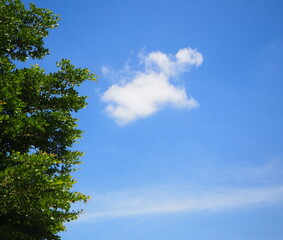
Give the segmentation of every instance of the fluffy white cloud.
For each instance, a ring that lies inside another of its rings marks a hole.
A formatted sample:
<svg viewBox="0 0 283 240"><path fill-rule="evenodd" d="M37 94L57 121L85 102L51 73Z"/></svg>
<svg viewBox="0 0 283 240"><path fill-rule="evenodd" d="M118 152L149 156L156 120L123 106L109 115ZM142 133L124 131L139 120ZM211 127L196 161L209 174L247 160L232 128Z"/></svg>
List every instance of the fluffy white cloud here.
<svg viewBox="0 0 283 240"><path fill-rule="evenodd" d="M202 64L203 60L202 55L198 52L190 48L186 48L178 51L175 56L178 61L179 64L189 64L198 66Z"/></svg>
<svg viewBox="0 0 283 240"><path fill-rule="evenodd" d="M191 66L200 66L203 60L202 55L197 51L190 48L185 48L180 50L173 56L157 51L141 57L143 63L145 67L144 71L139 71L133 72L129 68L123 78L123 83L117 83L111 86L102 96L102 101L107 102L106 112L117 121L118 124L123 125L127 124L139 118L143 118L152 114L159 110L163 107L169 105L180 108L193 108L199 106L196 100L188 96L184 87L175 85L170 82L170 79L184 72L189 70ZM124 79L131 79L126 82ZM129 72L131 76L131 78L129 76Z"/></svg>

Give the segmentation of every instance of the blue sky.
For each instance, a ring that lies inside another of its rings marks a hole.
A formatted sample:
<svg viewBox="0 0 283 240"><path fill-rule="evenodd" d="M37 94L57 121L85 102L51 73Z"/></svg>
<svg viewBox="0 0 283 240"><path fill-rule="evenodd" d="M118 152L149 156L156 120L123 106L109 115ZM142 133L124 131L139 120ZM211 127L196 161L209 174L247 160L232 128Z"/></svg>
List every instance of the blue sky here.
<svg viewBox="0 0 283 240"><path fill-rule="evenodd" d="M98 83L85 83L80 90L81 94L88 95L88 107L75 115L80 119L78 127L86 132L75 148L85 152L84 163L75 175L78 180L75 189L92 196L92 200L86 205L78 205L86 211L77 221L68 224L68 231L61 234L64 240L90 239L103 240L173 240L205 240L209 239L226 240L281 240L283 236L283 80L283 3L279 0L244 1L174 0L115 1L89 0L50 1L36 0L36 4L61 15L60 27L52 31L46 42L52 53L42 61L35 61L48 71L55 71L55 62L63 58L70 59L76 66L87 67L100 76Z"/></svg>

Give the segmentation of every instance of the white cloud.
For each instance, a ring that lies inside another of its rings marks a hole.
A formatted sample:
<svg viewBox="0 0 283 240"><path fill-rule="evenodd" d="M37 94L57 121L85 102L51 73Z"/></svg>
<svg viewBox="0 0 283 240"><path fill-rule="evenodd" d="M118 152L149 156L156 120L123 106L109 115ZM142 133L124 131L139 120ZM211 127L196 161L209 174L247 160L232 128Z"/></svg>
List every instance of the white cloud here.
<svg viewBox="0 0 283 240"><path fill-rule="evenodd" d="M260 204L267 204L276 201L283 201L283 186L276 186L278 187L264 188L234 188L213 189L215 190L208 189L200 191L190 188L182 188L178 187L172 188L150 188L130 189L118 192L114 192L102 195L95 195L93 205L95 209L84 214L80 217L80 221L100 221L109 220L117 218L133 216L150 215L198 211L220 211L251 206L256 206Z"/></svg>
<svg viewBox="0 0 283 240"><path fill-rule="evenodd" d="M189 48L185 48L178 51L175 56L179 63L184 64L189 64L198 66L202 64L203 60L202 55L198 52L194 50Z"/></svg>
<svg viewBox="0 0 283 240"><path fill-rule="evenodd" d="M184 72L189 70L191 66L198 66L202 64L202 55L196 50L189 48L185 48L179 50L174 57L170 55L157 51L158 52L152 52L145 56L140 56L143 64L145 67L144 71L135 71L135 72L128 68L124 73L122 81L111 86L102 96L102 101L107 102L108 104L105 110L109 115L109 116L114 118L118 124L125 125L139 118L146 117L156 112L165 106L170 105L174 107L191 109L197 107L198 105L197 101L193 98L188 96L184 87L175 85L170 82L171 78L175 77ZM103 72L109 72L108 68L103 68Z"/></svg>

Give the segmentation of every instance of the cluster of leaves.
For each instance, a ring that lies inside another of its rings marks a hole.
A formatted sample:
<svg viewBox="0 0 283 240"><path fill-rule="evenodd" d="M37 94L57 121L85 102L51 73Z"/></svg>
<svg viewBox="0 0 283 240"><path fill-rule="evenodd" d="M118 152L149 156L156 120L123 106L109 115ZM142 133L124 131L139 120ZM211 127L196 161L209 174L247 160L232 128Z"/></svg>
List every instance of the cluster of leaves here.
<svg viewBox="0 0 283 240"><path fill-rule="evenodd" d="M33 4L30 4L30 9L26 9L23 3L19 0L0 0L0 38L1 42L0 49L0 56L5 56L22 61L26 60L29 56L33 58L42 58L48 53L48 49L44 48L43 43L44 37L48 36L48 29L57 27L58 25L59 16L54 14L49 10L37 7Z"/></svg>
<svg viewBox="0 0 283 240"><path fill-rule="evenodd" d="M6 168L0 172L1 196L1 208L0 213L1 239L23 239L27 240L40 239L61 239L54 234L65 229L63 222L76 219L79 212L70 210L71 204L77 201L86 201L87 197L80 193L70 191L71 188L75 181L67 172L63 172L53 166L64 165L63 161L59 161L55 155L39 152L36 154L24 154L17 152L11 155L6 161Z"/></svg>
<svg viewBox="0 0 283 240"><path fill-rule="evenodd" d="M81 210L73 211L71 204L80 201L85 201L89 198L83 194L72 191L72 187L75 182L71 174L76 168L82 153L71 149L76 140L81 137L82 131L77 129L77 119L71 115L86 106L86 97L79 95L76 88L86 80L95 80L97 76L85 68L76 68L67 60L63 60L57 63L58 71L51 73L45 73L43 69L36 65L26 68L17 69L12 60L25 61L28 57L35 58L41 58L48 53L48 49L44 48L43 40L48 34L48 29L55 27L59 18L49 10L38 8L31 3L28 10L20 0L0 0L0 145L0 239L51 240L60 239L57 233L65 229L64 222L76 219Z"/></svg>

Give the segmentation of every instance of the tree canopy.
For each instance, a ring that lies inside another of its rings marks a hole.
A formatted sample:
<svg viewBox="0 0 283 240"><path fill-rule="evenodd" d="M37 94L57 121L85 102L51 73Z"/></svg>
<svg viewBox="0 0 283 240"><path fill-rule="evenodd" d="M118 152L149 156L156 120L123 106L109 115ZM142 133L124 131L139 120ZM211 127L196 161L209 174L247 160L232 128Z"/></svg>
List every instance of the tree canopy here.
<svg viewBox="0 0 283 240"><path fill-rule="evenodd" d="M24 61L29 58L40 59L50 52L44 46L44 39L48 34L48 30L58 26L59 17L47 9L39 8L32 4L28 8L19 0L0 0L0 136L0 235L2 239L49 240L60 239L58 232L65 230L64 222L76 219L81 210L72 210L72 203L79 201L85 201L89 198L81 193L72 191L72 186L76 181L70 174L76 170L76 165L80 163L81 152L72 150L72 146L83 132L77 128L77 119L73 117L72 113L86 107L86 96L80 96L76 88L86 80L96 80L96 75L85 68L77 68L71 64L69 60L63 59L57 63L58 72L47 73L36 64L28 68L17 68L14 61Z"/></svg>

